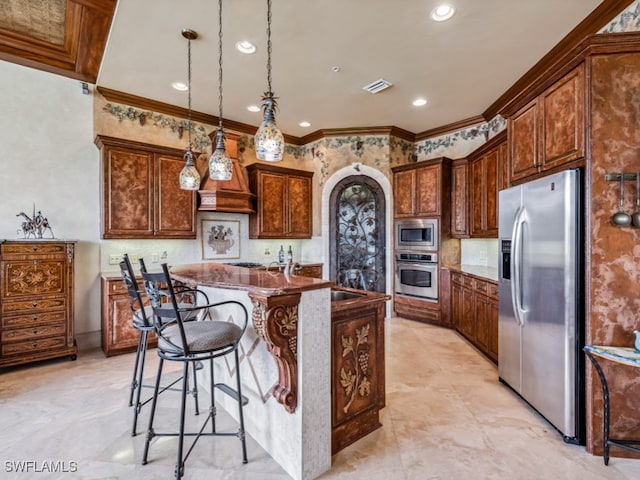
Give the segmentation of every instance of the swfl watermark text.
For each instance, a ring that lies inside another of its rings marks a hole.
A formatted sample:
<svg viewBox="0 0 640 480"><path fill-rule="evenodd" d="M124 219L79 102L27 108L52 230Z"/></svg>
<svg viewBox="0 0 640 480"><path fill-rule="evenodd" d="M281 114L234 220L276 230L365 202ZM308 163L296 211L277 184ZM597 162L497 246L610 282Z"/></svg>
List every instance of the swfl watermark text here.
<svg viewBox="0 0 640 480"><path fill-rule="evenodd" d="M8 473L72 473L78 471L78 462L71 460L4 460L4 471Z"/></svg>

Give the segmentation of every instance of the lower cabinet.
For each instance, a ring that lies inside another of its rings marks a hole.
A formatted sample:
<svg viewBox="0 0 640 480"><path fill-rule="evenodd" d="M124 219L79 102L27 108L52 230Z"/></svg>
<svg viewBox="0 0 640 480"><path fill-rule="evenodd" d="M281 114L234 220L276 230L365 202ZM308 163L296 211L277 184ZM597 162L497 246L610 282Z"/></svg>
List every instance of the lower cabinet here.
<svg viewBox="0 0 640 480"><path fill-rule="evenodd" d="M454 328L497 365L498 359L498 288L496 283L459 272L451 272L451 309Z"/></svg>
<svg viewBox="0 0 640 480"><path fill-rule="evenodd" d="M130 297L125 288L121 276L102 277L102 311L101 315L102 345L103 351L107 357L136 351L139 337L139 331L133 325L130 307ZM152 331L148 340L149 348L157 346L157 339Z"/></svg>

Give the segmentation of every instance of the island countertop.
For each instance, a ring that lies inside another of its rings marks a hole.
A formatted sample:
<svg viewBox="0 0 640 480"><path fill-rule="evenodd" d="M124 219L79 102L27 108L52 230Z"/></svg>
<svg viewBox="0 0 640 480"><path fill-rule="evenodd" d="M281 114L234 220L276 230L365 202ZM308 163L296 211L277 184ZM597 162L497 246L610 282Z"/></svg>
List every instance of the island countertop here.
<svg viewBox="0 0 640 480"><path fill-rule="evenodd" d="M176 280L191 285L199 285L248 291L257 294L270 296L291 294L305 291L332 287L334 282L327 280L294 275L286 275L282 273L250 268L237 267L213 262L206 262L202 263L188 264L171 266L169 270L172 277Z"/></svg>

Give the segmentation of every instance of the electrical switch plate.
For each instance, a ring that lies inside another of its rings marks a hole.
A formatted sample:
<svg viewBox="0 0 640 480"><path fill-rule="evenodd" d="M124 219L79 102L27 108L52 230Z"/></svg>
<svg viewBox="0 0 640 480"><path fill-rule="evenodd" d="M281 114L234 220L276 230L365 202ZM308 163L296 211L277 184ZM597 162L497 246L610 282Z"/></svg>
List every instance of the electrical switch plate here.
<svg viewBox="0 0 640 480"><path fill-rule="evenodd" d="M112 265L118 265L122 260L122 255L116 254L113 254L109 255L109 264Z"/></svg>

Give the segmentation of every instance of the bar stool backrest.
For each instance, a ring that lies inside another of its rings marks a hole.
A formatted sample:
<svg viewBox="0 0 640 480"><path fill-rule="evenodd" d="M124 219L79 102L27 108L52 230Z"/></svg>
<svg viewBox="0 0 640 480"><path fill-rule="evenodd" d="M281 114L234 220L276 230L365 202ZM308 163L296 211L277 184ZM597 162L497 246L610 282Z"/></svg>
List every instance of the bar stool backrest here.
<svg viewBox="0 0 640 480"><path fill-rule="evenodd" d="M134 326L139 329L149 329L153 327L147 316L144 306L142 296L143 289L140 288L137 281L128 255L125 253L123 256L123 260L119 264L124 285L130 297L130 308L132 313Z"/></svg>

